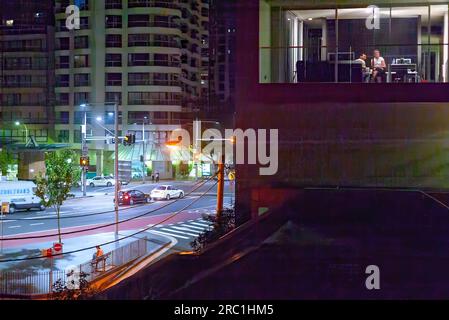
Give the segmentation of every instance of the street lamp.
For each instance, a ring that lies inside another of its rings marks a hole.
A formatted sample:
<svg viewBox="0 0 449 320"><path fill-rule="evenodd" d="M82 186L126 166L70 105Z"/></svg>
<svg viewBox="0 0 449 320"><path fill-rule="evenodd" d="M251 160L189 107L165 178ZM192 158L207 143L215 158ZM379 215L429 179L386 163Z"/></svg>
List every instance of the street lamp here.
<svg viewBox="0 0 449 320"><path fill-rule="evenodd" d="M116 233L116 237L118 237L119 225L119 216L118 212L119 206L119 202L118 197L120 184L119 179L119 159L118 161L119 153L119 113L118 102L106 102L104 103L85 103L80 105L81 108L85 108L89 106L113 104L114 106L114 116L115 120L114 139L115 151L114 171L115 181L114 202ZM86 136L84 132L83 137L83 146L86 146L84 151L87 151ZM87 112L85 112L85 129L87 126ZM83 169L83 180L86 180L85 173L85 169ZM97 120L98 122L102 120L100 116ZM108 113L112 115L112 112ZM82 182L85 184L85 181Z"/></svg>
<svg viewBox="0 0 449 320"><path fill-rule="evenodd" d="M26 125L26 124L23 123L23 124L21 122L17 121L15 123L16 126L20 126L22 125L24 126L26 134L25 143L26 145L28 142L28 129Z"/></svg>

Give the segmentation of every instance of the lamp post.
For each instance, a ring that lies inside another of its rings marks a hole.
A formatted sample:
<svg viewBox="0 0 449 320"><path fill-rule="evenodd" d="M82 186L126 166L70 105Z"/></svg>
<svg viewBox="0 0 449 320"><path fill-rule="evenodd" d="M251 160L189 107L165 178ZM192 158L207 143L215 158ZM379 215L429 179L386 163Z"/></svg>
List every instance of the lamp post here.
<svg viewBox="0 0 449 320"><path fill-rule="evenodd" d="M22 123L18 121L16 122L15 123L16 126L20 126L22 125L24 126L26 135L25 140L25 144L29 143L28 142L28 128L25 123Z"/></svg>
<svg viewBox="0 0 449 320"><path fill-rule="evenodd" d="M93 106L94 105L100 105L113 104L114 106L114 152L115 154L114 169L115 186L114 197L115 225L115 230L116 238L118 238L119 226L119 204L118 195L120 190L119 171L119 158L118 160L119 154L119 107L118 102L107 102L103 103L82 104L81 107ZM87 126L87 120L86 122L87 117L85 112L85 122ZM84 137L83 141L85 142L86 138Z"/></svg>
<svg viewBox="0 0 449 320"><path fill-rule="evenodd" d="M145 130L145 123L147 119L148 121L148 117L144 117L143 123L142 126L142 144L143 142L142 149L143 154L142 157L142 184L145 184L146 176L146 149Z"/></svg>

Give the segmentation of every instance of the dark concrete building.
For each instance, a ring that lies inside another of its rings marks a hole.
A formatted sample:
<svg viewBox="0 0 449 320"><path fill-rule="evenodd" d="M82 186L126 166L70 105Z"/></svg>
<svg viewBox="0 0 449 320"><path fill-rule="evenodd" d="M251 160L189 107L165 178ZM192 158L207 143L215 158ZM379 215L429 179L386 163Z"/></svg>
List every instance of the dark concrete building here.
<svg viewBox="0 0 449 320"><path fill-rule="evenodd" d="M257 165L237 165L237 202L241 211L240 222L255 216L264 208L283 203L289 195L305 187L344 186L407 188L447 188L449 184L448 145L449 111L448 46L449 25L447 1L377 1L377 7L370 7L371 1L327 1L249 0L238 3L237 14L236 107L238 128L279 129L279 170L275 176L260 176ZM362 52L368 55L364 66L357 60ZM378 77L374 71L382 59L384 63Z"/></svg>

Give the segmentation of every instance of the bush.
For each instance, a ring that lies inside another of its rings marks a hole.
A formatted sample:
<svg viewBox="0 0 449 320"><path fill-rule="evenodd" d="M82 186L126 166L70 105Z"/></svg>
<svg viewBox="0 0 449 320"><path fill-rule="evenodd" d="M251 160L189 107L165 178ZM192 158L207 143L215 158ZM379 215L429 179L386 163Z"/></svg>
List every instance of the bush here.
<svg viewBox="0 0 449 320"><path fill-rule="evenodd" d="M199 252L203 250L207 245L216 241L229 232L235 228L235 213L234 209L224 209L220 217L213 215L204 215L203 219L212 223L213 223L213 230L207 230L202 233L190 243L195 252Z"/></svg>

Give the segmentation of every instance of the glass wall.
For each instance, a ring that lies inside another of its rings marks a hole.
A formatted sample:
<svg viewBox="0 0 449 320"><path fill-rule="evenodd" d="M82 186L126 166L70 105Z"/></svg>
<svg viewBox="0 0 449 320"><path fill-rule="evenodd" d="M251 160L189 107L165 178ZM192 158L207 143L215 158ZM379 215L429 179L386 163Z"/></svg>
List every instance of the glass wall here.
<svg viewBox="0 0 449 320"><path fill-rule="evenodd" d="M448 13L449 3L445 4L412 6L399 6L378 7L374 6L353 8L301 9L295 10L294 6L288 9L270 6L268 2L261 1L260 12L260 83L274 83L335 82L344 83L411 83L448 82Z"/></svg>

